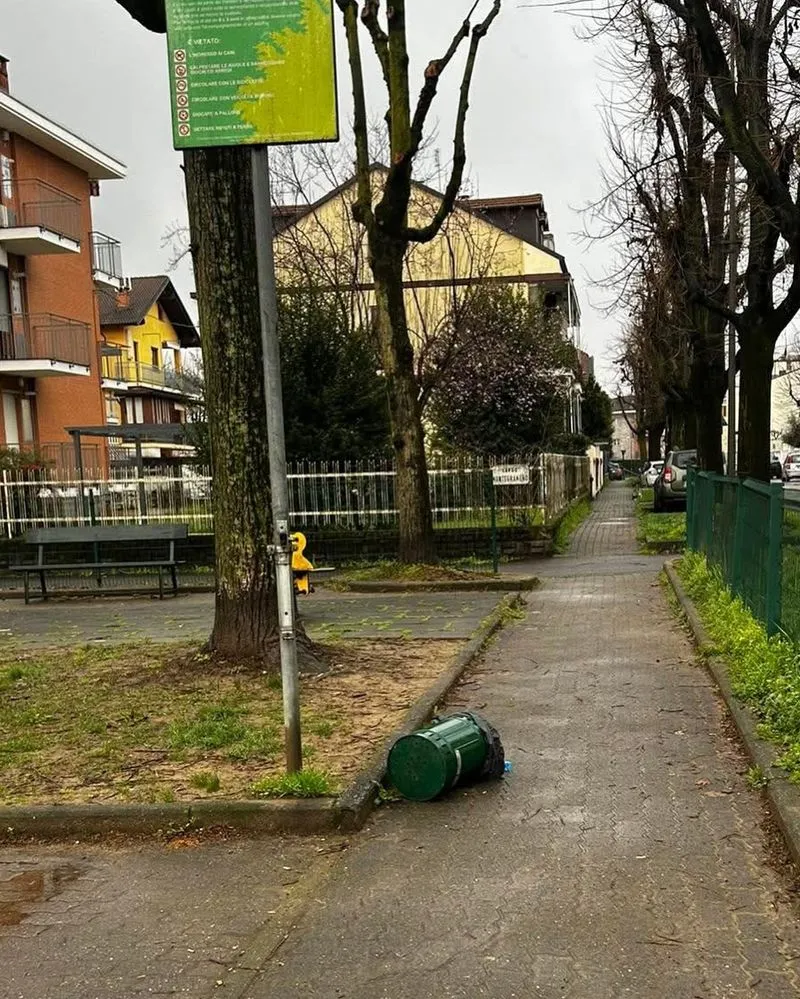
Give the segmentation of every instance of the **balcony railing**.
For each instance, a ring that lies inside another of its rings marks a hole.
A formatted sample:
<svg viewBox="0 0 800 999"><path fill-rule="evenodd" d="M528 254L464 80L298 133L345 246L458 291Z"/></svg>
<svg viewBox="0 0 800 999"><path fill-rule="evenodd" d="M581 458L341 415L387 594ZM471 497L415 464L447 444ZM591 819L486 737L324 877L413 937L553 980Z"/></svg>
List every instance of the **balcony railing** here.
<svg viewBox="0 0 800 999"><path fill-rule="evenodd" d="M86 323L51 314L0 314L0 361L20 361L45 360L89 367L91 355L89 327Z"/></svg>
<svg viewBox="0 0 800 999"><path fill-rule="evenodd" d="M102 377L109 380L147 386L157 389L176 391L186 395L197 395L197 386L181 372L173 368L159 367L136 361L124 355L114 354L103 354L101 358Z"/></svg>
<svg viewBox="0 0 800 999"><path fill-rule="evenodd" d="M93 269L115 279L122 280L123 274L121 252L121 245L119 241L102 233L94 231L91 232Z"/></svg>
<svg viewBox="0 0 800 999"><path fill-rule="evenodd" d="M0 229L24 227L34 227L46 229L59 235L79 242L81 237L81 205L79 200L51 185L39 180L11 181L12 196L10 200L4 193L3 203L0 207Z"/></svg>

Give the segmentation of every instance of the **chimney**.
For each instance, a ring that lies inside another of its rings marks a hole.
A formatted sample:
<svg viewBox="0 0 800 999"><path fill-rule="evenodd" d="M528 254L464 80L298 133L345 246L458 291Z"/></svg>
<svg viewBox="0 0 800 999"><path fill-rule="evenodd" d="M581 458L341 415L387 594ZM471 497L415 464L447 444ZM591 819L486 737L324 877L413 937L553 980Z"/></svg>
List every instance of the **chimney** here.
<svg viewBox="0 0 800 999"><path fill-rule="evenodd" d="M0 54L0 91L8 93L9 91L8 59Z"/></svg>
<svg viewBox="0 0 800 999"><path fill-rule="evenodd" d="M542 245L547 249L555 253L555 248L554 237L552 233L548 232L544 232L542 235Z"/></svg>
<svg viewBox="0 0 800 999"><path fill-rule="evenodd" d="M116 293L116 305L119 310L130 308L130 288L126 287L118 290Z"/></svg>

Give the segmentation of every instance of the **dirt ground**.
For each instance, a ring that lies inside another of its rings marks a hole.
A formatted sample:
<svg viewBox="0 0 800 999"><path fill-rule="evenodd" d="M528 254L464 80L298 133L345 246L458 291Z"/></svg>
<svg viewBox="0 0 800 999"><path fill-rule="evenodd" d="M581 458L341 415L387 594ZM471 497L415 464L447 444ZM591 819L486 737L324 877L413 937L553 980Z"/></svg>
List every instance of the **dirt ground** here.
<svg viewBox="0 0 800 999"><path fill-rule="evenodd" d="M256 669L213 663L196 648L146 645L96 649L58 650L6 656L0 665L0 802L7 804L62 802L142 802L251 797L253 782L282 772L282 711L279 679ZM349 641L330 646L332 670L320 676L304 678L301 691L305 765L326 774L333 792L352 778L402 720L409 706L447 666L461 644L454 641Z"/></svg>

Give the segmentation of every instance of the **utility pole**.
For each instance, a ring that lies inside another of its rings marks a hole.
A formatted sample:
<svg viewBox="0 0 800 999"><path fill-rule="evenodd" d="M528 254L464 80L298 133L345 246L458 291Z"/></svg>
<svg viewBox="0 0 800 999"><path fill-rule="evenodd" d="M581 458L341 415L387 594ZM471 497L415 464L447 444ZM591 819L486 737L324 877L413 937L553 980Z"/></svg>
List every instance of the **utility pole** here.
<svg viewBox="0 0 800 999"><path fill-rule="evenodd" d="M289 506L279 342L277 327L277 299L275 277L268 146L260 145L252 148L252 179L265 392L270 470L271 497L274 529L273 554L276 576L287 773L299 772L302 768L302 755L294 589L291 565L292 546L288 522Z"/></svg>

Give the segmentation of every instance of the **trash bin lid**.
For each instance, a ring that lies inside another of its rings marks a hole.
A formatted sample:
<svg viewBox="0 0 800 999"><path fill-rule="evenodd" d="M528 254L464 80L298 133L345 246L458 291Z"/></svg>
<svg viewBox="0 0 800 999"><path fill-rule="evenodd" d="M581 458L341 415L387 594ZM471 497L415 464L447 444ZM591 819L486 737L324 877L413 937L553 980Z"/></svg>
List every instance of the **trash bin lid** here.
<svg viewBox="0 0 800 999"><path fill-rule="evenodd" d="M455 770L449 774L448 758L453 756L437 738L431 738L430 733L415 733L399 738L391 749L388 760L387 773L392 784L405 798L415 801L427 801L436 797L449 787L456 775Z"/></svg>

